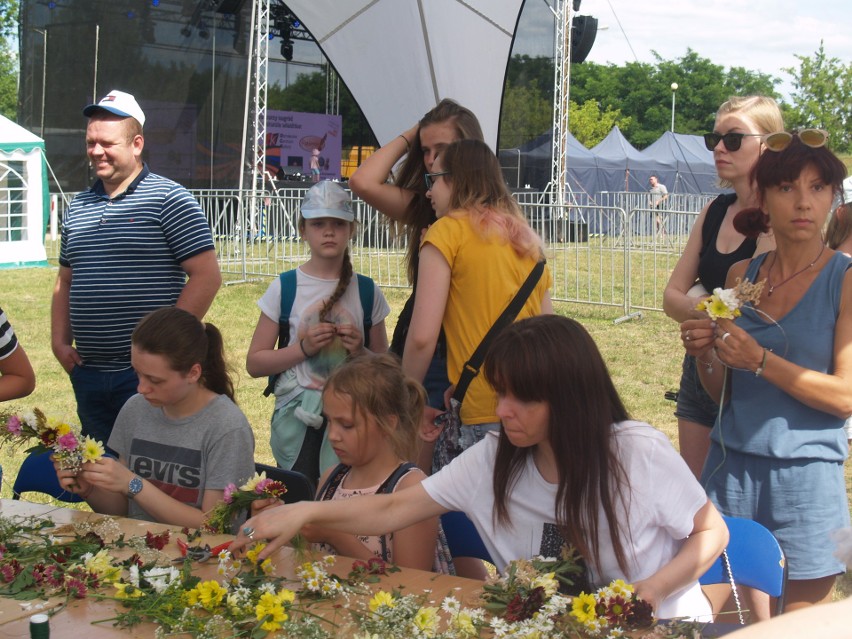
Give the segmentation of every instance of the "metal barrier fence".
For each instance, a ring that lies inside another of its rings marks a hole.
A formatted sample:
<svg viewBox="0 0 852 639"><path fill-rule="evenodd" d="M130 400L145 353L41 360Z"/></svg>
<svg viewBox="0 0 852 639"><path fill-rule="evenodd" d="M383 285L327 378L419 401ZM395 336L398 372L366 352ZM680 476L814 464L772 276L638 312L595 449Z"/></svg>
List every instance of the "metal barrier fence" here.
<svg viewBox="0 0 852 639"><path fill-rule="evenodd" d="M549 266L554 277L553 300L614 307L625 315L636 310L662 310L662 293L672 269L683 250L697 213L713 196L671 194L665 210L650 208L647 193L601 193L594 199L579 196L563 207L551 204L549 193L522 192L515 194L530 224L544 239ZM255 198L250 193L233 190L193 190L210 223L222 272L228 283L272 277L307 260L307 247L298 237L299 208L305 189L284 189ZM382 287L409 287L404 264L407 239L383 216L358 198L353 201L359 225L350 250L354 269L373 278ZM48 255L58 257L58 241L48 243ZM57 209L61 216L63 208L61 200Z"/></svg>

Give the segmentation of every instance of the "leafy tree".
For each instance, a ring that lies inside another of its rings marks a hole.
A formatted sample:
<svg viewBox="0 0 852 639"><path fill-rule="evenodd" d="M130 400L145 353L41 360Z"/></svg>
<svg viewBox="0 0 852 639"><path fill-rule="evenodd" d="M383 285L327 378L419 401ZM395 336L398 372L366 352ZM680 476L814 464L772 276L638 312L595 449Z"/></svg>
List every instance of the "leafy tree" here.
<svg viewBox="0 0 852 639"><path fill-rule="evenodd" d="M622 116L620 110L608 107L602 112L598 102L594 100L587 100L581 106L572 100L569 103L569 128L578 141L588 148L593 147L603 140L613 127L618 125L620 129L629 128L631 124L631 118Z"/></svg>
<svg viewBox="0 0 852 639"><path fill-rule="evenodd" d="M852 63L844 63L836 57L827 57L822 41L818 50L813 56L795 55L799 62L799 68L790 67L782 70L792 76L795 89L792 95L792 108L785 114L787 127L813 127L825 129L829 134L832 147L837 151L852 152L852 131L849 126L852 121Z"/></svg>
<svg viewBox="0 0 852 639"><path fill-rule="evenodd" d="M17 92L18 60L13 48L13 44L18 32L18 26L19 0L0 0L0 114L15 120L17 109Z"/></svg>
<svg viewBox="0 0 852 639"><path fill-rule="evenodd" d="M17 58L13 51L0 38L0 114L10 119L15 119L17 110L17 83L18 69Z"/></svg>

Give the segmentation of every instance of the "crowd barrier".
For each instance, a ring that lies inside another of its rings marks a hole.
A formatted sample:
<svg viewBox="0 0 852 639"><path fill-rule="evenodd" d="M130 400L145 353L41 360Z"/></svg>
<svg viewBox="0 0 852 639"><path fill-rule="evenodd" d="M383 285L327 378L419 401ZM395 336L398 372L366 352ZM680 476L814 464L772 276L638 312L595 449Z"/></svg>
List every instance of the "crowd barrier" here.
<svg viewBox="0 0 852 639"><path fill-rule="evenodd" d="M554 278L553 300L606 306L623 315L642 310L661 310L663 290L673 267L682 252L697 214L714 195L670 195L661 208L653 208L646 193L600 193L593 197L571 194L566 205L554 205L548 193L526 191L515 194L528 220L544 240L547 259ZM307 260L307 246L298 239L299 206L305 189L283 189L258 196L235 190L193 190L210 223L222 272L229 283L272 277ZM408 288L404 259L407 241L403 231L357 197L354 204L358 228L352 243L351 255L355 271L367 274L383 287ZM59 242L47 240L48 256L58 258ZM57 211L60 217L66 204L61 199Z"/></svg>

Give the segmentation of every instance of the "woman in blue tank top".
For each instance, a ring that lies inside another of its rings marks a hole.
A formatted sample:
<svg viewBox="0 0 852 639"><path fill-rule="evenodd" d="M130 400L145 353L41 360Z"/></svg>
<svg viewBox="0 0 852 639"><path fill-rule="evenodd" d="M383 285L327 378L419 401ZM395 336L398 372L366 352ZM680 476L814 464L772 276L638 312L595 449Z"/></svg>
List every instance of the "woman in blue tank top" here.
<svg viewBox="0 0 852 639"><path fill-rule="evenodd" d="M773 229L777 249L731 267L725 286L732 287L740 277L765 284L757 302L745 306L737 320L687 320L681 324L681 336L688 353L712 365L699 367L700 379L712 397L723 402L722 418L711 431L711 448L701 477L710 497L724 514L756 520L775 533L788 559L789 579L786 593L787 611L831 600L836 575L846 568L833 554L832 532L850 525L843 466L848 450L842 423L852 412L852 277L848 273L850 258L825 246L821 233L835 196L840 192L847 169L825 146L827 134L812 129L792 134L781 132L764 137L766 151L754 170L761 208L743 211L736 220L737 228L746 235Z"/></svg>

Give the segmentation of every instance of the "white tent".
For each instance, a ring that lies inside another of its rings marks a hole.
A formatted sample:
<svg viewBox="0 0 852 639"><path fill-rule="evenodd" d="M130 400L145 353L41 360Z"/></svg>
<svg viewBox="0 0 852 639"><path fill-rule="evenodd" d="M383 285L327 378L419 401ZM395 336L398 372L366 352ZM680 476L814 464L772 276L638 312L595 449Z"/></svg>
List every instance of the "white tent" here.
<svg viewBox="0 0 852 639"><path fill-rule="evenodd" d="M383 145L411 126L443 98L452 98L475 113L480 121L486 142L496 150L503 85L513 37L523 0L350 0L343 2L328 0L288 0L287 5L311 33L360 106L379 142Z"/></svg>
<svg viewBox="0 0 852 639"><path fill-rule="evenodd" d="M45 225L48 213L48 188L43 140L0 114L0 268L47 265L44 243Z"/></svg>

